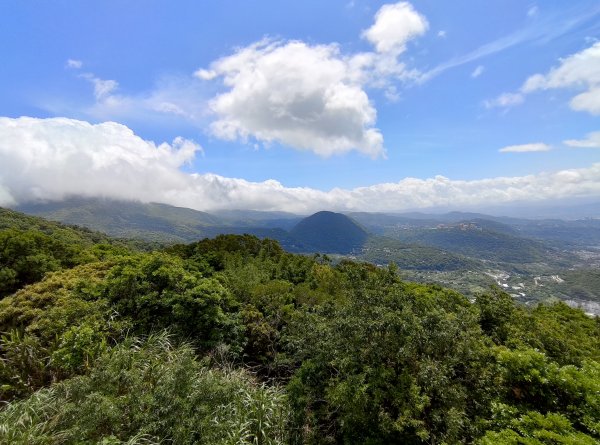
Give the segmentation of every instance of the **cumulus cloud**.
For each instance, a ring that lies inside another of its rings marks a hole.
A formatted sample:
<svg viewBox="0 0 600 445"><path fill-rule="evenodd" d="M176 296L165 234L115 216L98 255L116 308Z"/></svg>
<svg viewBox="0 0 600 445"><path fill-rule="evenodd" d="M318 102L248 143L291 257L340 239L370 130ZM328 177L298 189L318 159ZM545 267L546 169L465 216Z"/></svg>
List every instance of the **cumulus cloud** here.
<svg viewBox="0 0 600 445"><path fill-rule="evenodd" d="M373 25L362 33L363 37L375 46L376 51L380 53L390 53L397 55L405 51L407 42L416 37L424 34L428 27L428 23L425 17L418 13L409 2L400 2L395 4L387 4L382 6L375 15L375 21Z"/></svg>
<svg viewBox="0 0 600 445"><path fill-rule="evenodd" d="M96 124L64 118L42 119L23 118L0 118L0 205L11 205L37 199L56 200L75 195L160 202L202 210L229 208L243 208L261 210L283 210L301 213L307 213L322 209L342 210L391 211L439 206L460 207L528 201L595 196L600 195L600 163L584 168L516 177L503 177L468 181L454 180L441 176L427 179L407 178L400 181L350 189L339 188L323 191L305 187L288 188L276 180L253 182L211 174L188 174L180 168L202 149L194 142L179 138L170 143L156 144L142 139L125 126L111 122Z"/></svg>
<svg viewBox="0 0 600 445"><path fill-rule="evenodd" d="M84 79L93 86L95 102L82 106L81 117L97 120L119 120L153 122L164 125L164 120L185 120L189 124L209 130L213 136L226 140L240 140L254 145L278 143L290 148L309 151L325 157L356 151L373 158L386 157L383 136L376 126L377 112L367 90L379 89L387 100L394 102L400 99L399 82L416 81L420 75L418 71L407 67L400 59L409 41L423 34L428 28L427 20L406 1L382 6L375 16L373 25L361 34L374 47L369 51L344 53L338 44L311 44L301 41L275 40L267 38L236 50L197 70L194 75L162 79L149 91L130 94L120 91L117 80L105 79L91 72L78 73L77 77ZM71 112L72 106L54 102L47 108L55 115ZM67 63L68 68L80 69L84 64L71 58Z"/></svg>
<svg viewBox="0 0 600 445"><path fill-rule="evenodd" d="M566 140L562 142L570 147L583 148L600 148L600 131L588 133L585 139L575 140L576 139Z"/></svg>
<svg viewBox="0 0 600 445"><path fill-rule="evenodd" d="M590 47L561 60L559 65L545 74L536 74L528 78L521 88L521 93L528 94L539 90L560 89L568 88L583 91L571 99L570 105L573 110L580 111L585 111L595 115L600 114L600 41Z"/></svg>
<svg viewBox="0 0 600 445"><path fill-rule="evenodd" d="M226 89L211 100L209 106L216 117L210 128L213 135L226 140L254 140L268 144L274 142L298 149L311 151L323 157L345 153L354 150L374 158L385 156L382 133L375 127L377 113L366 91L367 88L380 88L389 101L398 100L399 96L394 81L417 80L419 72L409 69L397 58L404 52L409 41L423 34L428 28L427 20L407 2L383 5L375 15L374 24L361 35L374 46L376 51L344 54L337 44L310 44L300 41L277 41L266 39L239 49L234 53L223 57L196 71L196 78L206 81L219 80Z"/></svg>
<svg viewBox="0 0 600 445"><path fill-rule="evenodd" d="M600 114L600 41L590 47L561 60L559 65L553 68L546 74L534 74L525 81L517 93L504 93L498 97L484 102L486 108L501 107L508 107L520 104L524 101L524 96L540 90L563 89L567 88L583 91L572 98L570 104L572 109L578 111L585 111L595 115Z"/></svg>
<svg viewBox="0 0 600 445"><path fill-rule="evenodd" d="M504 93L493 99L484 101L484 106L489 109L498 107L503 108L511 107L523 103L524 99L523 95L519 93Z"/></svg>
<svg viewBox="0 0 600 445"><path fill-rule="evenodd" d="M171 193L186 186L187 176L179 172L178 168L191 159L201 148L192 142L178 137L171 144L155 144L141 139L125 126L112 122L93 125L87 122L64 118L40 119L24 117L15 119L2 117L0 121L0 187L17 202L39 199L57 200L72 194L150 200L154 194L164 200L166 189Z"/></svg>
<svg viewBox="0 0 600 445"><path fill-rule="evenodd" d="M219 138L230 140L254 138L265 143L277 142L304 150L310 150L324 157L354 149L373 157L383 156L383 135L373 126L376 120L376 111L365 92L356 80L361 75L352 66L352 62L342 57L337 45L319 45L311 46L301 41L279 42L264 40L214 62L209 70L199 70L196 75L204 79L215 75L223 78L223 83L229 90L216 96L209 105L218 118L211 125L212 133Z"/></svg>
<svg viewBox="0 0 600 445"><path fill-rule="evenodd" d="M548 151L552 148L548 145L543 143L528 143L530 144L513 145L509 146L499 149L499 152L514 152L518 153L527 152L543 152Z"/></svg>

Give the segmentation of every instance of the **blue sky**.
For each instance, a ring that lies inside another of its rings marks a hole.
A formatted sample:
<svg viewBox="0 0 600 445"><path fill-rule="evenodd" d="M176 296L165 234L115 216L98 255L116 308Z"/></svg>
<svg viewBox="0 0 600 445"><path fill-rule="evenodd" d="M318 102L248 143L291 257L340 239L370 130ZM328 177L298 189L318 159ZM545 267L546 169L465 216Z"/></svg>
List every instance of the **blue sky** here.
<svg viewBox="0 0 600 445"><path fill-rule="evenodd" d="M55 199L82 190L90 194L99 193L88 183L44 192L53 188L35 177L45 177L19 156L55 156L75 141L66 128L62 133L32 130L34 124L16 120L22 116L39 119L35 125L47 127L52 117L93 124L116 122L132 130L135 141L122 137L111 142L102 131L104 156L127 160L129 146L143 140L169 144L170 157L177 157L177 137L195 144L183 162L173 162L175 174L222 178L228 185L218 190L227 206L295 210L309 210L308 199L337 208L367 207L373 210L397 210L450 204L455 185L465 196L495 178L541 176L546 179L527 185L530 194L512 194L514 185L500 185L491 196L520 201L535 198L535 187L547 187L548 176L569 170L586 179L572 187L572 197L600 197L598 166L600 156L600 76L600 4L596 1L415 1L408 3L365 1L231 1L209 2L187 1L40 1L0 2L0 58L0 113L10 133L0 133L5 171L0 165L0 200L7 204L31 198ZM381 206L342 203L356 190L386 184L405 184L396 200ZM219 208L218 202L206 202L209 186L195 184L196 195L171 190L159 199L196 208ZM424 197L403 207L400 200L415 191L404 186L414 179L433 195L439 187L426 182L441 176L453 182L437 200ZM47 159L59 175L72 168L72 178L85 167L96 173L98 167ZM238 197L251 193L243 187L262 193L282 193L281 200ZM44 152L26 142L38 138L57 149ZM33 175L28 181L14 181L14 171ZM78 155L99 158L88 146ZM99 180L112 180L105 170L97 175ZM153 200L142 192L127 197ZM539 192L546 200L555 196L547 190ZM122 150L117 154L109 148L117 144ZM455 205L470 204L466 197ZM245 179L231 186L230 179Z"/></svg>

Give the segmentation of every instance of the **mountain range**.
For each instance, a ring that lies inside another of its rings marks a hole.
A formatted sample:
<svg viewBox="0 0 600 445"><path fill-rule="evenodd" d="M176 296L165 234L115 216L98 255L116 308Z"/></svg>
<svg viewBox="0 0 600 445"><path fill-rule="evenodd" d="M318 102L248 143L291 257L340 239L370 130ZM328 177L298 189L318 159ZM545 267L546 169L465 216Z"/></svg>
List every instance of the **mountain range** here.
<svg viewBox="0 0 600 445"><path fill-rule="evenodd" d="M334 259L348 257L383 265L394 261L408 278L420 281L435 282L475 294L493 283L513 292L516 299L542 299L557 295L564 299L574 298L579 301L600 300L600 291L585 284L596 282L596 271L600 263L600 219L590 218L575 220L531 219L487 215L478 213L452 212L441 214L410 213L394 214L356 212L345 214L323 211L307 216L281 212L264 212L248 210L229 210L210 213L160 204L73 197L64 201L30 203L18 206L15 210L71 225L82 226L116 237L164 243L185 243L222 234L248 234L277 240L285 250L296 253L325 253ZM557 276L558 280L543 278Z"/></svg>
<svg viewBox="0 0 600 445"><path fill-rule="evenodd" d="M489 260L532 262L547 258L548 249L552 247L562 249L600 247L600 219L591 218L576 220L541 219L535 220L487 215L476 213L452 212L441 214L407 213L403 214L389 214L357 212L344 214L322 211L308 217L282 212L265 212L246 210L229 210L210 213L162 204L75 197L62 201L29 203L18 206L15 210L68 224L87 227L116 237L133 238L164 242L186 242L223 233L249 233L261 237L269 236L279 241L288 249L298 252L322 251L328 253L348 253L359 250L371 236L383 236L407 243L424 245Z"/></svg>

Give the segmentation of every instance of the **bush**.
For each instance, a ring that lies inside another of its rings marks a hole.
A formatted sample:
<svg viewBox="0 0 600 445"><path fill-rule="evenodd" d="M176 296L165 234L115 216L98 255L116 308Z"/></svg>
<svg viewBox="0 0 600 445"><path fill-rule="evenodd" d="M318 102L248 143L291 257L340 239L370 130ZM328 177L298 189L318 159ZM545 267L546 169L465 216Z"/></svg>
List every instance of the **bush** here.
<svg viewBox="0 0 600 445"><path fill-rule="evenodd" d="M95 366L88 375L71 378L49 388L40 390L27 399L10 404L0 412L0 442L16 444L121 443L132 439L159 442L167 441L179 444L286 444L287 419L289 415L285 395L277 388L258 384L242 371L226 372L211 368L197 360L191 347L187 345L173 346L167 334L157 334L143 340L131 338L99 357Z"/></svg>

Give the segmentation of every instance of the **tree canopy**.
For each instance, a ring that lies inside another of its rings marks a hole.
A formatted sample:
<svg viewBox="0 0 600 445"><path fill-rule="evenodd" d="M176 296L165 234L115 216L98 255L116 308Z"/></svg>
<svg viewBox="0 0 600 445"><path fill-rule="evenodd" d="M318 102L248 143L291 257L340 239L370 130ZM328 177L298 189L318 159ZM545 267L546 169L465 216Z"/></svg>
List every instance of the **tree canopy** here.
<svg viewBox="0 0 600 445"><path fill-rule="evenodd" d="M274 241L247 235L230 235L151 250L77 228L67 227L5 211L0 217L0 396L5 404L0 410L0 443L63 444L75 443L346 444L591 444L600 442L600 321L562 303L523 307L499 289L491 289L471 301L457 292L437 286L404 282L397 268L343 260L335 264L325 255L304 256L287 253Z"/></svg>

